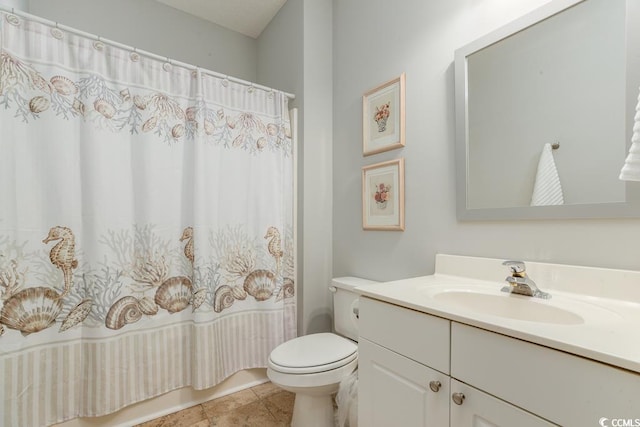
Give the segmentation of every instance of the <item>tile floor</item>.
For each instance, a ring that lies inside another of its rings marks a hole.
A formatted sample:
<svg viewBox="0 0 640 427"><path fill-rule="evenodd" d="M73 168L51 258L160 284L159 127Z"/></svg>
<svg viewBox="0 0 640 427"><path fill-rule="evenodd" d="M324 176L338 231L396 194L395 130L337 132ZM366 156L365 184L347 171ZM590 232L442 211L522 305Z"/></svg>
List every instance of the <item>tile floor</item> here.
<svg viewBox="0 0 640 427"><path fill-rule="evenodd" d="M290 425L295 394L283 390L269 382L200 404L166 416L140 424L136 427L255 427L285 427Z"/></svg>

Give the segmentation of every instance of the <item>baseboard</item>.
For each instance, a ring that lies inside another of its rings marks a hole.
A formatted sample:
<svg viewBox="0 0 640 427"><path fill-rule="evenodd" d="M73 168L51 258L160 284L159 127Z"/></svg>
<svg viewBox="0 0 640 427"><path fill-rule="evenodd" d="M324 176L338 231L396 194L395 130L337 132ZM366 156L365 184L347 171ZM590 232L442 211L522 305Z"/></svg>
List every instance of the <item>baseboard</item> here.
<svg viewBox="0 0 640 427"><path fill-rule="evenodd" d="M88 418L77 418L55 425L55 427L95 427L108 425L114 427L128 427L170 414L192 406L267 382L266 369L257 369L242 370L228 378L220 384L209 389L198 391L188 387L175 390L154 398L128 406L114 413L105 416Z"/></svg>

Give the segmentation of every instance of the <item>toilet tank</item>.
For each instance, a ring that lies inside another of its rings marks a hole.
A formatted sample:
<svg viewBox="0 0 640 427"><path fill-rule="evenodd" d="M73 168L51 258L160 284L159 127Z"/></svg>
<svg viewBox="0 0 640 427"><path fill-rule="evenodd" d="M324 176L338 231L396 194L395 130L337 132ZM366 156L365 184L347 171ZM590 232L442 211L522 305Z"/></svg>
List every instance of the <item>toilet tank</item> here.
<svg viewBox="0 0 640 427"><path fill-rule="evenodd" d="M354 311L358 304L358 294L354 292L354 288L378 283L378 282L366 279L355 277L340 277L332 279L330 289L333 295L334 329L336 333L352 340L357 341L358 337L358 331L357 318Z"/></svg>

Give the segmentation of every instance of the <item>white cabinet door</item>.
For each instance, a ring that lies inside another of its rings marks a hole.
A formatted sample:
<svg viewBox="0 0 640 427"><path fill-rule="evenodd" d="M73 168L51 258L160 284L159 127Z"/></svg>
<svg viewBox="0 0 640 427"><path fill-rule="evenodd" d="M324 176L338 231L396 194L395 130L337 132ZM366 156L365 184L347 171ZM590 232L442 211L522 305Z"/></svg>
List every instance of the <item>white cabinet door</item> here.
<svg viewBox="0 0 640 427"><path fill-rule="evenodd" d="M451 389L452 397L450 418L452 427L538 427L555 425L505 402L451 378ZM456 396L456 402L452 399Z"/></svg>
<svg viewBox="0 0 640 427"><path fill-rule="evenodd" d="M369 341L361 337L359 341L358 425L369 427L390 427L394 426L411 427L441 427L449 425L449 377L401 355ZM430 389L431 384L437 391Z"/></svg>

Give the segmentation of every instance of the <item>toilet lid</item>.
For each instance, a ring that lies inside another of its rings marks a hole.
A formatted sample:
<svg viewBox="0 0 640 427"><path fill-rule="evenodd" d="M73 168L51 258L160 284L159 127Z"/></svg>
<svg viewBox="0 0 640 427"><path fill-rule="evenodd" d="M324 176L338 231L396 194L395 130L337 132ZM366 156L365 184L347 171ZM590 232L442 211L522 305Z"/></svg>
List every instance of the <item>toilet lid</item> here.
<svg viewBox="0 0 640 427"><path fill-rule="evenodd" d="M357 357L357 344L345 338L332 333L317 333L296 338L282 344L273 350L270 356L270 361L274 368L282 372L316 372L335 368L347 363Z"/></svg>

